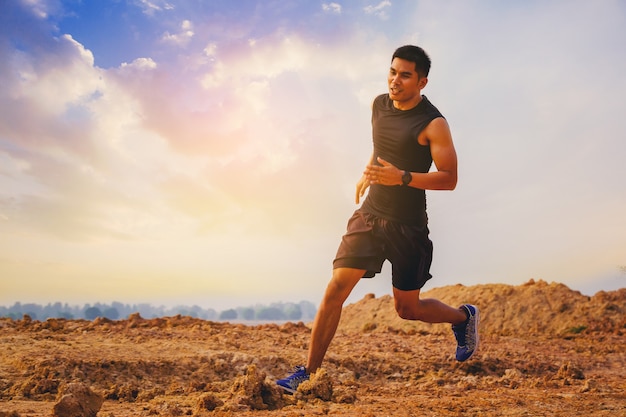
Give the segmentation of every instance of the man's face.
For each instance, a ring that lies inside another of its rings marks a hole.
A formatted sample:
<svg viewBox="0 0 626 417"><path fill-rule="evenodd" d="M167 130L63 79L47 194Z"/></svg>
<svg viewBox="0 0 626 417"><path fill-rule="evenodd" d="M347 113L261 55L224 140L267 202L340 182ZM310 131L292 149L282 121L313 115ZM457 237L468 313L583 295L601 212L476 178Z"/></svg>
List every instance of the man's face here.
<svg viewBox="0 0 626 417"><path fill-rule="evenodd" d="M427 82L427 77L420 78L415 69L415 63L398 58L394 58L391 64L388 76L388 85L390 98L395 102L403 103L418 102L421 98L421 89L424 88Z"/></svg>

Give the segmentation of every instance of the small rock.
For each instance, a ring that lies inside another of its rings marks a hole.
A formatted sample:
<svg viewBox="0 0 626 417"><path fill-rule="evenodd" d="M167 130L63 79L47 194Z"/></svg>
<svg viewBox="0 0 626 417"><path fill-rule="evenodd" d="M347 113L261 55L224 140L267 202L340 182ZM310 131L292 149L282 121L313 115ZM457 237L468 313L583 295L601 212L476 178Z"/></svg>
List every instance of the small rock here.
<svg viewBox="0 0 626 417"><path fill-rule="evenodd" d="M102 396L92 391L87 385L80 383L70 383L63 388L57 397L57 401L54 406L52 415L55 417L95 417L100 409L104 400Z"/></svg>

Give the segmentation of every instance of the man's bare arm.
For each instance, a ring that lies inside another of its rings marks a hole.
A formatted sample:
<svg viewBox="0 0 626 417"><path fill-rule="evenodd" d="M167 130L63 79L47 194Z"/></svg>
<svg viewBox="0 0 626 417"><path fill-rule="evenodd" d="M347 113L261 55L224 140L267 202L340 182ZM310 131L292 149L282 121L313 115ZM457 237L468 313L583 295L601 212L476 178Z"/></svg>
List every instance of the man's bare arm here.
<svg viewBox="0 0 626 417"><path fill-rule="evenodd" d="M458 177L457 170L457 158L449 127L445 119L437 118L430 123L419 136L418 141L423 144L429 144L434 163L438 170L426 173L420 173L412 172L412 180L408 185L412 187L428 190L453 190L456 186ZM363 174L370 184L392 185L401 185L404 171L378 157L380 165L374 165L372 160Z"/></svg>

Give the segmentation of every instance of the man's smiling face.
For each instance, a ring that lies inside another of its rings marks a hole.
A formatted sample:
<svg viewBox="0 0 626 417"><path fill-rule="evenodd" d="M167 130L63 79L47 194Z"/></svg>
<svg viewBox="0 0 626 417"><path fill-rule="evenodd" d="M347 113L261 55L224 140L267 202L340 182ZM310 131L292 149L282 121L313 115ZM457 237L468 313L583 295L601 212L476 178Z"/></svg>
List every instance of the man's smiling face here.
<svg viewBox="0 0 626 417"><path fill-rule="evenodd" d="M425 86L428 78L419 76L415 69L415 63L396 57L392 61L388 76L388 85L390 98L394 101L395 107L401 109L409 109L418 104L421 100L421 91Z"/></svg>

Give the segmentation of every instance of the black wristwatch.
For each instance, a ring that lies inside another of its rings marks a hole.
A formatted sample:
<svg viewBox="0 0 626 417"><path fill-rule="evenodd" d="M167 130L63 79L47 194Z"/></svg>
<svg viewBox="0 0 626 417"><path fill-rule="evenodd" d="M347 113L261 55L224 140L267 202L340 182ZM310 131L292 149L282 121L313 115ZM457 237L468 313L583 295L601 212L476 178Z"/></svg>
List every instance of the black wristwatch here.
<svg viewBox="0 0 626 417"><path fill-rule="evenodd" d="M402 185L405 186L409 185L412 180L412 176L411 172L405 170L402 176Z"/></svg>

